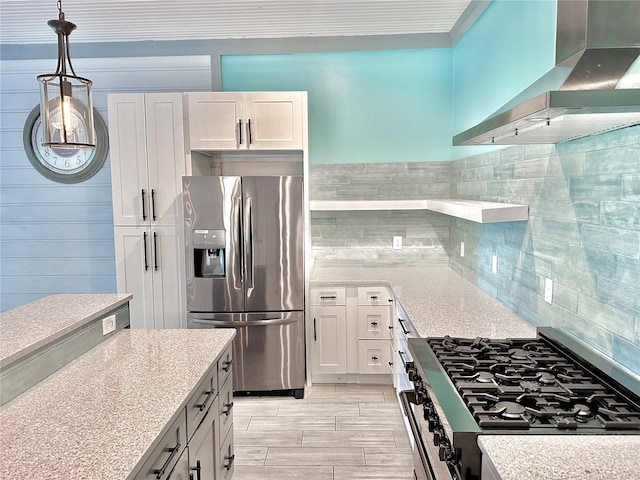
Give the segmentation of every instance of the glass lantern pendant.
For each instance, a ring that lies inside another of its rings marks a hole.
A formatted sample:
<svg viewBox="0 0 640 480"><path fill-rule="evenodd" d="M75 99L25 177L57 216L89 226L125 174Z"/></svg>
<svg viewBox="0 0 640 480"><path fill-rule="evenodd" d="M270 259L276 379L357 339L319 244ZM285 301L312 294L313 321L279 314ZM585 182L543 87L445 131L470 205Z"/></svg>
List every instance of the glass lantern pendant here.
<svg viewBox="0 0 640 480"><path fill-rule="evenodd" d="M56 149L79 149L95 147L93 112L91 93L92 83L89 79L77 76L72 66L69 51L69 35L77 26L65 20L62 10L61 0L57 1L59 16L58 20L51 20L47 23L56 33L57 37L58 59L55 73L38 75L37 79L40 84L40 104L41 120L43 128L43 145Z"/></svg>

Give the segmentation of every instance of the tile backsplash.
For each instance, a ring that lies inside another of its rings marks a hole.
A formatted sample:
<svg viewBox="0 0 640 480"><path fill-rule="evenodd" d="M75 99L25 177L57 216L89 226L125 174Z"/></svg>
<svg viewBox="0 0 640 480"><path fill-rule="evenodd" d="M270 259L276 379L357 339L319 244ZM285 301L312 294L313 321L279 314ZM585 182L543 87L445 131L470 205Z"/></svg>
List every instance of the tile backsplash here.
<svg viewBox="0 0 640 480"><path fill-rule="evenodd" d="M449 221L445 216L420 210L384 211L313 211L311 215L312 251L317 266L377 266L392 266L399 267L415 265L425 266L448 265ZM411 163L335 164L321 164L311 165L311 200L406 200L449 197L451 181L451 162L415 162ZM392 248L393 236L403 236L403 248L397 251Z"/></svg>
<svg viewBox="0 0 640 480"><path fill-rule="evenodd" d="M480 224L426 211L312 211L312 252L317 266L387 266L448 265L535 325L549 325L562 328L635 373L640 375L640 125L600 135L556 145L513 146L448 162L311 165L311 200L401 200L435 198L458 198L528 204L530 212L530 221ZM547 278L553 281L552 303L544 302L544 285ZM404 249L392 250L392 237L403 236ZM497 274L492 273L491 266L494 254L498 259ZM460 241L465 241L465 257L460 256Z"/></svg>
<svg viewBox="0 0 640 480"><path fill-rule="evenodd" d="M529 204L530 221L481 225L461 220L451 219L451 266L477 285L534 324L560 327L640 375L640 125L588 138L555 145L516 146L453 161L451 197ZM545 277L553 281L552 304L544 302ZM497 274L491 272L492 255L498 256ZM460 257L458 247L461 241L465 241L466 257Z"/></svg>

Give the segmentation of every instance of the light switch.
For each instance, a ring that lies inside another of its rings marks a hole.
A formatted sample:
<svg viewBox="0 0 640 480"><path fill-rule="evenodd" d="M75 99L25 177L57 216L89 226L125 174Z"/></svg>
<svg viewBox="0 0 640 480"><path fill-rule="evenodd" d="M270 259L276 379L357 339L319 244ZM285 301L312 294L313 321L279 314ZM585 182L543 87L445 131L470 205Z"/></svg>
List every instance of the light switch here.
<svg viewBox="0 0 640 480"><path fill-rule="evenodd" d="M544 293L544 301L550 304L552 303L553 287L553 281L549 278L545 278Z"/></svg>
<svg viewBox="0 0 640 480"><path fill-rule="evenodd" d="M492 265L491 270L492 268L492 273L497 274L497 272L498 260L496 255L493 255L492 258Z"/></svg>
<svg viewBox="0 0 640 480"><path fill-rule="evenodd" d="M461 241L460 244L460 256L463 257L465 256L465 246L463 241Z"/></svg>
<svg viewBox="0 0 640 480"><path fill-rule="evenodd" d="M393 239L393 249L402 249L402 236L394 236Z"/></svg>

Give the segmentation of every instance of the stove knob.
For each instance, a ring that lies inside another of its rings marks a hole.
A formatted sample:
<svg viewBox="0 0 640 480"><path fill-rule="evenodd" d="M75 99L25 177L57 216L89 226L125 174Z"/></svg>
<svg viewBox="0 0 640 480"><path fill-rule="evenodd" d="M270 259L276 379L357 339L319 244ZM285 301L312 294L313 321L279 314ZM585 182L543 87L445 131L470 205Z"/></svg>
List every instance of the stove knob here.
<svg viewBox="0 0 640 480"><path fill-rule="evenodd" d="M411 369L412 370L415 372L415 366L414 362L405 362L405 369L406 373L409 373Z"/></svg>
<svg viewBox="0 0 640 480"><path fill-rule="evenodd" d="M444 432L442 428L438 427L435 427L433 433L433 442L434 446L439 446L439 445L443 440L444 442Z"/></svg>
<svg viewBox="0 0 640 480"><path fill-rule="evenodd" d="M412 367L407 369L408 377L411 382L421 381L421 377L418 374L415 368Z"/></svg>
<svg viewBox="0 0 640 480"><path fill-rule="evenodd" d="M451 447L448 442L442 442L439 446L439 459L444 462L448 462L453 460L453 454Z"/></svg>
<svg viewBox="0 0 640 480"><path fill-rule="evenodd" d="M432 406L425 402L423 405L423 414L424 420L429 420L433 415L433 410Z"/></svg>
<svg viewBox="0 0 640 480"><path fill-rule="evenodd" d="M432 431L440 429L441 425L441 423L437 417L433 416L432 416L426 420L428 420L428 429L431 433Z"/></svg>

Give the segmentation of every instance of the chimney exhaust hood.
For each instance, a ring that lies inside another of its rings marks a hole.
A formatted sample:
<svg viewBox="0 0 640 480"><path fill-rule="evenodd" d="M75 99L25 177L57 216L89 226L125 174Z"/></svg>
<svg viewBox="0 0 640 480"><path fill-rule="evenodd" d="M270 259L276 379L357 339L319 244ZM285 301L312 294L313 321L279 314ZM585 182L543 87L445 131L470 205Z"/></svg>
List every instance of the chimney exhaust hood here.
<svg viewBox="0 0 640 480"><path fill-rule="evenodd" d="M473 145L554 144L640 124L640 0L557 0L556 66L488 119L453 137L453 146Z"/></svg>

